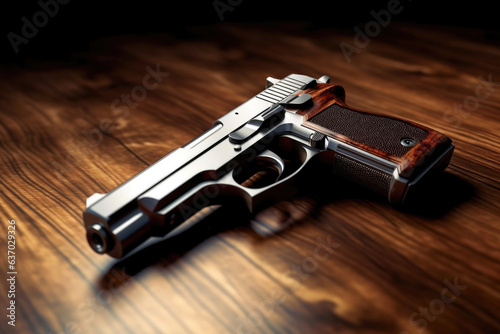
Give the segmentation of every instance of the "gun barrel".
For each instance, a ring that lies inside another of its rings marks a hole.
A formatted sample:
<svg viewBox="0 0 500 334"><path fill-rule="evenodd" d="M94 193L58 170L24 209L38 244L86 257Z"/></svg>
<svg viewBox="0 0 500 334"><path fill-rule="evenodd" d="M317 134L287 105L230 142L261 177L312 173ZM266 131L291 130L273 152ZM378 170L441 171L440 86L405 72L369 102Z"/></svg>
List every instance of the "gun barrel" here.
<svg viewBox="0 0 500 334"><path fill-rule="evenodd" d="M86 236L89 243L93 250L100 254L107 253L112 256L118 258L128 253L150 237L153 236L152 231L152 226L149 217L139 209L136 209L131 212L123 216L108 227L103 223L95 223L88 226Z"/></svg>

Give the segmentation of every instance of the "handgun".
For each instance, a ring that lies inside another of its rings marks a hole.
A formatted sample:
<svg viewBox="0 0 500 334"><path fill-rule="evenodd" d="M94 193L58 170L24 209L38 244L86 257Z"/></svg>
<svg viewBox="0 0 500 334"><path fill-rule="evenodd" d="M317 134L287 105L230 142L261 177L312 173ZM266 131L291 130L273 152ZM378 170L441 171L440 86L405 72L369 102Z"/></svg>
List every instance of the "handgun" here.
<svg viewBox="0 0 500 334"><path fill-rule="evenodd" d="M83 216L87 239L93 251L119 258L129 253L151 237L164 237L202 209L215 205L230 205L238 200L253 213L297 193L299 181L312 172L307 168L316 162L326 166L326 172L359 184L385 197L390 203L399 204L405 203L414 189L430 175L442 172L448 165L454 149L450 138L432 129L407 120L373 112L367 112L348 106L345 102L345 90L341 85L331 84L328 75L317 79L304 75L292 74L283 79L267 78L266 89L215 121L210 129L180 148L176 149L107 194L94 194L88 198Z"/></svg>

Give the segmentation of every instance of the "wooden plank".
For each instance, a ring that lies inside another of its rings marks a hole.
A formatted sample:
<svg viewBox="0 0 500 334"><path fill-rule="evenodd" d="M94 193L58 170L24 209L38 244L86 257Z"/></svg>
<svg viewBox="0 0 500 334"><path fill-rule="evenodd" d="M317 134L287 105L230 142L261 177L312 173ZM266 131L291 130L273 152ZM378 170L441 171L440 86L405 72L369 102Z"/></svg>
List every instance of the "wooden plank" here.
<svg viewBox="0 0 500 334"><path fill-rule="evenodd" d="M16 294L16 330L1 321L1 332L24 333L271 333L401 333L416 333L425 328L427 333L492 333L500 330L500 256L499 245L500 187L498 162L500 158L500 48L496 41L485 38L483 31L393 23L347 63L338 43L353 43L354 32L324 28L308 31L301 23L280 26L239 24L191 28L189 41L166 35L112 37L93 44L92 51L74 55L75 62L57 63L29 62L24 68L3 66L0 87L0 218L2 229L7 230L8 219L16 221L18 283ZM302 193L251 218L238 208L222 208L199 220L200 224L181 235L152 244L121 262L94 253L86 243L81 216L88 195L109 191L161 157L208 129L213 121L262 90L267 76L282 77L296 72L316 77L326 74L345 87L349 106L412 120L452 137L456 150L449 167L430 195L421 199L415 209L396 209L362 188L326 175L321 183L307 186ZM156 67L167 73L142 101L120 102L122 94L130 95ZM448 111L465 103L472 103L469 112ZM466 287L455 296L449 286L455 282ZM481 77L494 83L478 92ZM2 292L0 302L3 310L9 299ZM3 237L0 248L7 248Z"/></svg>

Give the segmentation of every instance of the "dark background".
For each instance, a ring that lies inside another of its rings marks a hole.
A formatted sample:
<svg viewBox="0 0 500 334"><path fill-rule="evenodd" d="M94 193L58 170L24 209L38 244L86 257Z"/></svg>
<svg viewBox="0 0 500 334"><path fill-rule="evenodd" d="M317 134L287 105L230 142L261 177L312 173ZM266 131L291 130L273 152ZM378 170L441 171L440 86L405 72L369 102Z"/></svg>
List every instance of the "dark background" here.
<svg viewBox="0 0 500 334"><path fill-rule="evenodd" d="M222 23L214 8L213 0L169 1L157 1L147 0L127 2L123 1L70 0L68 4L60 5L59 12L25 45L21 45L19 54L15 54L7 37L8 32L20 34L22 25L21 17L25 16L32 22L33 15L41 9L37 1L20 1L3 3L0 16L1 28L1 56L3 61L22 63L28 58L45 59L64 59L71 56L72 52L79 50L86 50L91 41L102 37L125 34L142 34L168 32L182 38L190 38L183 30L187 26L223 24L230 22L295 21L311 21L311 27L320 26L332 26L344 29L352 29L355 25L372 20L370 12L387 8L388 1L326 1L310 0L305 2L244 0L230 12L225 12L225 19ZM393 21L398 21L479 28L492 33L494 39L498 30L498 13L492 2L482 0L471 2L439 2L402 0L401 5L405 8L401 13L393 17ZM41 0L45 2L54 0Z"/></svg>

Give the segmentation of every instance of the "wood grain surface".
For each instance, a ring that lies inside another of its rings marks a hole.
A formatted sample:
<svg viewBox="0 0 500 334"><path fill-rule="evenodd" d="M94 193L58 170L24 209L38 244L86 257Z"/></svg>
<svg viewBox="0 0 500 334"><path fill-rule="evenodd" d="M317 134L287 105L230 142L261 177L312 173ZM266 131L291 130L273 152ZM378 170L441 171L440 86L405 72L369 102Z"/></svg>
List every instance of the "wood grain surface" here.
<svg viewBox="0 0 500 334"><path fill-rule="evenodd" d="M75 53L69 61L53 62L28 61L23 65L2 65L0 85L0 239L2 290L0 294L0 333L453 333L500 333L500 111L500 40L481 30L393 23L347 62L338 45L343 42L353 44L354 31L312 27L306 23L226 24L186 29L182 35L169 34L111 37L94 42L88 51ZM152 242L123 261L94 253L86 242L82 219L86 198L96 192L108 192L172 150L184 144L210 127L213 121L262 90L267 76L281 78L293 72L318 77L325 74L346 89L346 103L357 108L412 120L449 136L457 147L449 167L432 188L409 207L396 208L358 186L319 172L298 195L251 217L238 207L213 209L198 216L198 225L174 237ZM7 221L16 220L16 327L7 325ZM157 78L144 80L150 71L166 72Z"/></svg>

